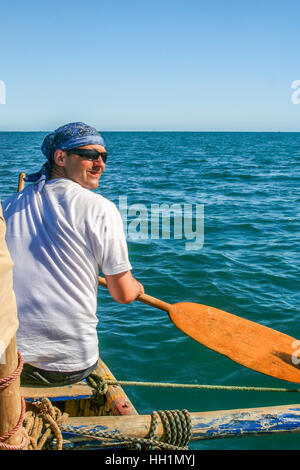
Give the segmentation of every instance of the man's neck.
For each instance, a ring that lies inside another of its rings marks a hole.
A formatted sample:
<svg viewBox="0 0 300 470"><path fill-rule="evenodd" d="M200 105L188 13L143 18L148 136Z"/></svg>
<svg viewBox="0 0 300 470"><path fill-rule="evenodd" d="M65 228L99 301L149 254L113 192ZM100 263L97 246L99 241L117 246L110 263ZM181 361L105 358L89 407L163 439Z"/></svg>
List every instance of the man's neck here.
<svg viewBox="0 0 300 470"><path fill-rule="evenodd" d="M52 169L51 168L51 172L49 180L59 178L66 178L65 172L64 168L57 165L54 165Z"/></svg>

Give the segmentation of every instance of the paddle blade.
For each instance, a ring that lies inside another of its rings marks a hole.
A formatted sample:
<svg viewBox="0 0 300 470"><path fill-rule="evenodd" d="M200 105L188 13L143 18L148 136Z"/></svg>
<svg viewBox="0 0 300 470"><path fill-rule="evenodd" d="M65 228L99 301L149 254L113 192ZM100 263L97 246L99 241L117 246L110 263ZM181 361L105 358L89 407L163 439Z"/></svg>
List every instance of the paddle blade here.
<svg viewBox="0 0 300 470"><path fill-rule="evenodd" d="M174 324L183 332L201 344L228 357L234 361L253 370L290 382L300 383L300 366L295 355L299 343L294 338L269 328L215 308L195 303L178 303L172 305L169 311L169 315Z"/></svg>

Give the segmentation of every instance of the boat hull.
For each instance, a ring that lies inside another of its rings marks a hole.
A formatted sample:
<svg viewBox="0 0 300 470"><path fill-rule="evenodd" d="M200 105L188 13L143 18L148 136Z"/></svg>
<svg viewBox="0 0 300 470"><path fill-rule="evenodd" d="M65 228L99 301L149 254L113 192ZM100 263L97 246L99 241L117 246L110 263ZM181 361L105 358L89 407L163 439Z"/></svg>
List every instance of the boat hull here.
<svg viewBox="0 0 300 470"><path fill-rule="evenodd" d="M122 387L115 385L109 385L107 391L103 397L95 399L95 390L87 384L85 380L78 383L61 387L21 387L21 393L24 397L27 405L27 409L31 409L31 403L35 401L39 401L46 397L51 401L55 407L59 408L62 413L67 413L70 418L84 418L86 419L99 418L103 416L138 416L138 413ZM79 436L74 432L71 433L63 432L63 448L90 448L94 447L98 448L101 444L97 440L83 436ZM105 363L99 358L96 369L93 373L107 380L116 381L115 377ZM102 445L104 447L122 447L119 441L109 444L105 441Z"/></svg>

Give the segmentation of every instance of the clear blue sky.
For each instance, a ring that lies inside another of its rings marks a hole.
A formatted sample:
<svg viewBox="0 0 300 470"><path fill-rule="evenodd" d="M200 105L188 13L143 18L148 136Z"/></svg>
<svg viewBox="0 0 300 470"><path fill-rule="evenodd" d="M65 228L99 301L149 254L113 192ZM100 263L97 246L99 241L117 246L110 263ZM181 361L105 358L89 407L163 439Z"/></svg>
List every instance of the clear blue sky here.
<svg viewBox="0 0 300 470"><path fill-rule="evenodd" d="M300 79L299 45L300 41L300 1L266 0L219 0L215 1L189 0L84 0L53 0L48 2L16 0L0 4L0 79L6 83L6 104L0 105L0 130L51 130L67 122L80 120L95 126L100 130L169 130L220 131L225 130L300 131L300 106L292 103L292 81Z"/></svg>

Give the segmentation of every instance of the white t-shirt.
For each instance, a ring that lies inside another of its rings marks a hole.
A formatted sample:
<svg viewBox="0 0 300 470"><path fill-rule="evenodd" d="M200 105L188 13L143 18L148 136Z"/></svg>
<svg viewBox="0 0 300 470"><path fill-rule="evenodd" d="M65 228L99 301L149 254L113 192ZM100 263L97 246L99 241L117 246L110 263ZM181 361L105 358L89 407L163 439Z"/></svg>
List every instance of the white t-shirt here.
<svg viewBox="0 0 300 470"><path fill-rule="evenodd" d="M29 185L21 192L7 199L3 204L3 212L7 225L6 240L14 265L14 289L17 301L19 321L20 326L17 335L17 344L25 362L46 370L65 372L80 370L91 366L98 360L98 342L96 328L98 320L96 315L99 268L106 275L118 274L132 269L128 256L127 246L121 217L116 207L112 202L68 179L61 178L47 181L41 192L36 190L34 184Z"/></svg>

